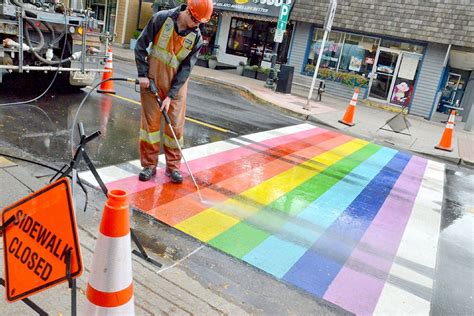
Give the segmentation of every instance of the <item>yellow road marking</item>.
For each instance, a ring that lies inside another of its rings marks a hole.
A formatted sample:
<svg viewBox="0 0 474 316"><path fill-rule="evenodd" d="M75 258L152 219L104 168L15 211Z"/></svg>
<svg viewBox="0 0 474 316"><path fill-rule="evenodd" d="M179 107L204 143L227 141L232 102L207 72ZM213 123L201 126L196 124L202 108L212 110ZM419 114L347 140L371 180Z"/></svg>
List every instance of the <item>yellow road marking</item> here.
<svg viewBox="0 0 474 316"><path fill-rule="evenodd" d="M193 123L207 127L224 133L231 133L236 134L235 132L210 124L194 119L187 117L185 119ZM141 106L141 103L138 101L115 94L112 94L106 93L111 96L131 103L136 104Z"/></svg>

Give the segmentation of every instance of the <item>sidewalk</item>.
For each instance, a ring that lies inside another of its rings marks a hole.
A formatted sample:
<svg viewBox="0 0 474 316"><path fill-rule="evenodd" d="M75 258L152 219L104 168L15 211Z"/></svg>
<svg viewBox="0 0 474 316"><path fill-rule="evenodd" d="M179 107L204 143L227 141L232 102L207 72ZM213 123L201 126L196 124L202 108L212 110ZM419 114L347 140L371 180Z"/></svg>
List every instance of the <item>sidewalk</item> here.
<svg viewBox="0 0 474 316"><path fill-rule="evenodd" d="M420 117L409 115L408 119L411 124L408 135L379 129L396 114L387 107L378 107L369 106L359 101L357 105L355 117L355 126L349 127L338 122L342 118L350 100L345 100L328 94L324 94L321 102L311 101L311 111L303 109L308 99L295 95L278 93L264 87L264 82L237 75L233 71L225 70L214 70L197 66L193 70L191 76L194 80L204 80L221 84L242 90L252 97L262 103L278 107L282 110L306 120L342 131L348 134L387 146L392 146L452 163L462 163L469 167L474 167L474 132L468 132L463 129L464 123L456 122L453 139L453 151L449 152L438 150L434 148L439 142L445 128L446 124L426 120ZM132 50L114 46L114 57L120 61L134 62L134 54ZM391 130L386 125L384 128ZM408 134L407 130L402 132Z"/></svg>

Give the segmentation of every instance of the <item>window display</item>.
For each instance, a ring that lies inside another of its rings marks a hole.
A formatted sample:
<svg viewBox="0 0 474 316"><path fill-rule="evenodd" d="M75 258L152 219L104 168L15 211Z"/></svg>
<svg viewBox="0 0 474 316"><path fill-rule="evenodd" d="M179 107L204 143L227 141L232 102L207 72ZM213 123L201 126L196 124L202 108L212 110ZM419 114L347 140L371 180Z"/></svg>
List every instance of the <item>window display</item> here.
<svg viewBox="0 0 474 316"><path fill-rule="evenodd" d="M320 67L323 68L337 69L338 63L342 48L344 33L332 31L329 35L324 48L322 57ZM313 39L310 48L308 59L308 64L315 65L317 61L319 54L321 50L321 46L324 33L324 30L318 29L314 29Z"/></svg>
<svg viewBox="0 0 474 316"><path fill-rule="evenodd" d="M339 71L346 71L355 72L367 78L372 69L378 46L379 39L375 38L351 34L347 34L346 37L339 67Z"/></svg>
<svg viewBox="0 0 474 316"><path fill-rule="evenodd" d="M231 18L230 29L226 47L226 53L239 56L248 57L250 65L261 65L262 61L271 62L272 53L274 42L273 40L276 28L276 22L271 22L261 21L237 18ZM292 26L290 23L285 32L283 43L279 44L278 58L278 62L286 62L286 58L289 46L289 42L288 38L291 36Z"/></svg>

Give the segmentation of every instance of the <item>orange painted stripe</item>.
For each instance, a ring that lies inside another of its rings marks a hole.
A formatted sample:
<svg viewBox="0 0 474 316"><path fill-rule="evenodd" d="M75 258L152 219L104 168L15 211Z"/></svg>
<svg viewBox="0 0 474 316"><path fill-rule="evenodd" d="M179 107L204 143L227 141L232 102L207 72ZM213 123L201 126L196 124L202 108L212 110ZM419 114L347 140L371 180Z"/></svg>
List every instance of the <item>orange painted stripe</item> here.
<svg viewBox="0 0 474 316"><path fill-rule="evenodd" d="M123 305L130 301L133 295L133 283L131 283L130 286L122 290L114 292L103 292L95 289L88 283L86 294L89 301L93 304L97 306L106 307L118 307Z"/></svg>
<svg viewBox="0 0 474 316"><path fill-rule="evenodd" d="M168 203L159 205L146 213L171 226L173 226L213 206L245 191L273 177L322 153L349 141L353 138L345 135L341 135L297 152L279 158L261 166L261 173L257 181L246 172L241 173L236 176L226 179L207 188L202 189L201 192L203 199L209 201L211 205L202 204L199 199L196 193L187 195L182 198L174 200Z"/></svg>
<svg viewBox="0 0 474 316"><path fill-rule="evenodd" d="M298 140L267 149L245 157L244 159L237 159L221 165L195 173L194 176L201 190L211 185L246 172L255 167L258 167L279 158L318 144L340 135L330 131L312 136L302 140ZM165 204L189 194L194 194L196 190L192 181L185 181L179 185L171 183L167 183L138 192L131 195L131 203L140 210L147 211L160 205Z"/></svg>

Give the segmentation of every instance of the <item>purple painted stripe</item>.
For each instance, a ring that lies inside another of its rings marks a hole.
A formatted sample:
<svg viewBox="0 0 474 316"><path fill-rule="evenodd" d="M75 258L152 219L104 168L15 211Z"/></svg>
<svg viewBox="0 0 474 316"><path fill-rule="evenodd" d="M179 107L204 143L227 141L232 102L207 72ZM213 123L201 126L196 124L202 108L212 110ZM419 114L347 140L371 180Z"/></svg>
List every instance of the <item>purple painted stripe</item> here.
<svg viewBox="0 0 474 316"><path fill-rule="evenodd" d="M428 161L419 157L413 156L389 195L360 242L326 292L323 298L357 314L364 315L372 314L381 293L390 270L414 204Z"/></svg>

